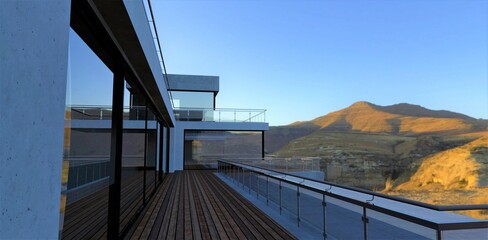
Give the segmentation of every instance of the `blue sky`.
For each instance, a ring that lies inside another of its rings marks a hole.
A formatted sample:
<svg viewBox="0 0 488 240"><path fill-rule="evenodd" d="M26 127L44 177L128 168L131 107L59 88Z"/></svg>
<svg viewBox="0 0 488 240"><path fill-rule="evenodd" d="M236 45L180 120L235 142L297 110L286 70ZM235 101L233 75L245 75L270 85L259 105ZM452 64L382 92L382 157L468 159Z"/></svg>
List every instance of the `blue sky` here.
<svg viewBox="0 0 488 240"><path fill-rule="evenodd" d="M463 113L478 118L488 119L488 29L488 1L465 0L461 1L422 0L352 1L256 1L249 0L219 1L175 1L166 0L152 2L168 73L211 75L220 76L220 92L217 98L217 108L267 108L267 120L272 125L283 125L299 120L308 120L348 106L354 102L363 100L382 105L406 102L437 110L442 109Z"/></svg>

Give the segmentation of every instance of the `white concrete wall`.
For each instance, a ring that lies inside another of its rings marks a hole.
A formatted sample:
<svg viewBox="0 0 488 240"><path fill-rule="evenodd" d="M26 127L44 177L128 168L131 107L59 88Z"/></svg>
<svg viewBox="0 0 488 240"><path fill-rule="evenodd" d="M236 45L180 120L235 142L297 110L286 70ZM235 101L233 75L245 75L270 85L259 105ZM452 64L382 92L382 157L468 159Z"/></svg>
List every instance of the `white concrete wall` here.
<svg viewBox="0 0 488 240"><path fill-rule="evenodd" d="M173 139L172 144L174 144L170 153L171 158L170 167L170 171L172 172L176 170L184 170L184 134L185 130L215 130L238 131L265 131L269 129L268 123L240 122L241 123L229 122L193 122L177 121L174 129L172 129L172 137Z"/></svg>
<svg viewBox="0 0 488 240"><path fill-rule="evenodd" d="M0 239L56 239L59 235L62 154L63 150L64 118L68 60L68 40L70 17L70 1L60 0L49 1L2 1L0 5L0 148Z"/></svg>

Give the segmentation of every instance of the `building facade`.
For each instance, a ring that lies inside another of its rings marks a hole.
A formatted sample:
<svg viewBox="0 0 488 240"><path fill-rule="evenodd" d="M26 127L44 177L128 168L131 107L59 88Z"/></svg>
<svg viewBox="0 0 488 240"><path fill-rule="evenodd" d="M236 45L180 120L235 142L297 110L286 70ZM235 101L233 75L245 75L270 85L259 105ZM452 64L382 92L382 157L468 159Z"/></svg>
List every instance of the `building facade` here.
<svg viewBox="0 0 488 240"><path fill-rule="evenodd" d="M216 160L227 157L262 158L264 132L268 129L263 110L218 109L215 99L219 91L219 78L211 76L173 75L166 73L160 47L155 42L157 35L149 2L140 0L111 1L91 0L69 1L52 0L48 1L3 1L0 10L0 39L2 43L0 65L0 146L0 238L55 238L73 236L91 238L104 231L109 239L123 236L162 182L164 174L191 168L216 168ZM98 106L80 104L72 94L80 82L90 83L91 99L102 95L111 103ZM76 53L84 56L78 59ZM87 216L81 222L80 216Z"/></svg>

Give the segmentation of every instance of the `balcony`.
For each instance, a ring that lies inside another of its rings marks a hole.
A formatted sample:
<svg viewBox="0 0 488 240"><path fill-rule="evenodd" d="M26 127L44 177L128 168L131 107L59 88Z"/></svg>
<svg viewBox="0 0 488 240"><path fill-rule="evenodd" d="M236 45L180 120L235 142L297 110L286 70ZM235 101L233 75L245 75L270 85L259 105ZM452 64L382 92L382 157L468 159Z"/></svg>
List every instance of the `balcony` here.
<svg viewBox="0 0 488 240"><path fill-rule="evenodd" d="M488 235L488 221L476 219L456 214L449 211L488 211L488 205L437 206L395 197L369 191L292 175L284 173L233 161L219 161L218 170L222 179L261 209L270 213L276 221L283 225L294 226L286 228L297 236L305 233L311 235L315 239L458 239L486 239Z"/></svg>
<svg viewBox="0 0 488 240"><path fill-rule="evenodd" d="M175 108L174 110L176 121L192 121L215 122L251 122L262 123L266 122L266 110L262 109L238 109L216 108Z"/></svg>

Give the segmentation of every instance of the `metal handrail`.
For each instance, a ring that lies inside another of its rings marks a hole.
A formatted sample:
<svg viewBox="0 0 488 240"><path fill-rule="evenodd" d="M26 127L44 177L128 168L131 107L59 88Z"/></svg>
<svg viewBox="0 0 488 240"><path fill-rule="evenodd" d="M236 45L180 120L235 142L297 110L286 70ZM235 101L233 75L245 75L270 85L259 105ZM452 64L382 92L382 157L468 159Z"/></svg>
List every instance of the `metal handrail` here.
<svg viewBox="0 0 488 240"><path fill-rule="evenodd" d="M72 105L67 107L72 111L82 115L91 118L97 118L94 120L102 120L107 119L105 120L111 119L112 115L112 106L106 105ZM141 112L146 110L146 106L125 106L123 109L125 113L129 112L131 110L136 110L136 112L142 111ZM85 120L84 118L77 118L71 117L72 119ZM147 120L153 121L155 120L152 116L151 118ZM128 119L131 120L144 120L142 119L136 118L138 119ZM89 110L93 112L89 113L91 112L85 112L85 110Z"/></svg>
<svg viewBox="0 0 488 240"><path fill-rule="evenodd" d="M333 192L315 188L311 186L305 185L301 182L296 182L291 180L254 170L251 168L255 168L269 172L279 173L281 175L285 174L275 171L261 168L226 160L218 160L219 170L221 169L221 164L228 164L228 165L241 168L244 173L244 167L248 171L274 179L280 182L285 182L289 184L303 188L311 191L338 199L361 207L364 209L368 209L417 224L424 226L437 231L438 239L441 239L439 232L445 230L477 229L484 228L488 228L488 221L482 221L484 220L466 222L444 223L438 223L421 218L396 211L383 207L372 204L367 201L362 201L334 193ZM308 180L329 185L328 183L306 178L301 178ZM474 209L461 209L464 210L477 210L481 208L476 208ZM436 210L438 209L427 208L432 210ZM335 186L339 186L341 185L333 184ZM349 187L348 190L354 190ZM484 207L480 209L487 209ZM459 208L454 210L460 210ZM440 211L445 211L443 210L437 210Z"/></svg>
<svg viewBox="0 0 488 240"><path fill-rule="evenodd" d="M216 111L221 110L238 111L243 112L253 111L254 112L266 112L266 109L250 109L232 108L203 108L185 107L175 107L174 110L212 110Z"/></svg>
<svg viewBox="0 0 488 240"><path fill-rule="evenodd" d="M165 64L161 46L159 37L156 25L151 3L150 0L144 0L147 1L150 14L149 16L146 12L146 14L149 18L150 15L150 19L148 19L148 23L152 24L154 30L155 36L153 36L153 39L157 41L157 45L155 44L158 49L157 52L159 52L160 58L161 58L160 62L161 64L164 77L165 83L170 100L172 107L174 107L174 104L172 94L171 95L169 80Z"/></svg>
<svg viewBox="0 0 488 240"><path fill-rule="evenodd" d="M221 114L233 114L235 115L229 119L234 122L266 122L266 109L248 109L226 108L204 108L182 107L178 107L173 109L175 113L181 114L187 112L188 116L183 116L175 117L179 120L185 120L191 119L190 114L192 112L201 112L206 114L209 113L218 113L218 116L210 117L210 120L203 116L198 120L206 121L214 121L218 122L229 121L228 118L223 117L228 120L223 120L222 121ZM242 116L242 113L249 113L249 116Z"/></svg>
<svg viewBox="0 0 488 240"><path fill-rule="evenodd" d="M403 198L389 195L376 192L368 190L355 187L347 186L339 184L326 181L321 181L314 179L281 172L252 165L233 161L229 160L220 160L218 161L233 163L242 165L280 174L285 174L315 182L332 186L341 188L366 194L388 199L413 205L438 211L450 211L473 210L488 210L488 204L479 204L457 205L436 205L408 199Z"/></svg>

